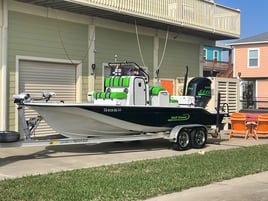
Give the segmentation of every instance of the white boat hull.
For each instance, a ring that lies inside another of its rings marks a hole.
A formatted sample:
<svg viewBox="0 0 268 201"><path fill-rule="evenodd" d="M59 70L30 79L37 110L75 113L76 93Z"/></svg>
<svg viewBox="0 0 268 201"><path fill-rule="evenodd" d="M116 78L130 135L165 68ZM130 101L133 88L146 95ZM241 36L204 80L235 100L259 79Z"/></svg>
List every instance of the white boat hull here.
<svg viewBox="0 0 268 201"><path fill-rule="evenodd" d="M157 127L145 126L138 124L132 123L111 117L91 111L82 109L78 107L80 105L75 105L75 107L67 107L66 109L66 104L62 105L58 104L54 104L58 107L45 107L35 106L35 104L30 104L29 106L36 110L45 120L53 129L64 136L72 138L77 138L94 136L119 135L125 135L141 133L146 132L159 132L169 130L169 128L165 127Z"/></svg>

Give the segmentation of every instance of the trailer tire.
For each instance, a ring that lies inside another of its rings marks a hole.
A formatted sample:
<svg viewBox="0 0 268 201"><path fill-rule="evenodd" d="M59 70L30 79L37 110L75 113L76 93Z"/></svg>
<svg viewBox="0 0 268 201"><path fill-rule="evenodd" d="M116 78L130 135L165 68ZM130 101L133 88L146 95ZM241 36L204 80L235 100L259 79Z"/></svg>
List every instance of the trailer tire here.
<svg viewBox="0 0 268 201"><path fill-rule="evenodd" d="M193 128L191 132L191 139L192 147L195 148L199 149L204 147L206 145L207 139L207 130L205 128L201 127L196 127L198 128Z"/></svg>
<svg viewBox="0 0 268 201"><path fill-rule="evenodd" d="M187 150L191 148L191 137L190 133L188 129L181 129L178 134L177 136L177 140L173 145L173 149L179 151L183 151Z"/></svg>
<svg viewBox="0 0 268 201"><path fill-rule="evenodd" d="M18 132L12 131L0 131L0 141L1 143L6 142L14 142L19 141L20 137L20 134Z"/></svg>

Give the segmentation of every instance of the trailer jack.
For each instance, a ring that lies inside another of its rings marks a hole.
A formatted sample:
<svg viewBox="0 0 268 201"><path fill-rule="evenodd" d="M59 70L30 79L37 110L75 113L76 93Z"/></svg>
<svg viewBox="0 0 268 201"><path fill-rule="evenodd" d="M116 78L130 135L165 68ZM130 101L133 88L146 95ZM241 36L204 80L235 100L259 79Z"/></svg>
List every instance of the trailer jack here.
<svg viewBox="0 0 268 201"><path fill-rule="evenodd" d="M25 135L25 139L27 140L31 139L31 137L35 130L38 126L41 121L42 119L43 121L43 117L38 115L37 117L33 117L28 120L25 119L25 115L23 106L19 105L18 106L18 110L19 116L23 130L23 131Z"/></svg>

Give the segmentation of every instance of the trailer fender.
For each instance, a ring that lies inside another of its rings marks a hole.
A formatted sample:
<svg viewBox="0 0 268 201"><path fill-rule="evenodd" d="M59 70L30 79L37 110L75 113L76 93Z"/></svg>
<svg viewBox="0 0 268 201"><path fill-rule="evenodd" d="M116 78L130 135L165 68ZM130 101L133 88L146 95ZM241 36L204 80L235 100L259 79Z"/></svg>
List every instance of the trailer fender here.
<svg viewBox="0 0 268 201"><path fill-rule="evenodd" d="M179 125L174 127L171 131L169 137L169 141L171 142L175 142L176 144L178 137L178 135L181 130L181 129L186 128L193 129L191 128L201 127L207 130L207 129L204 125L198 124L190 124L188 125Z"/></svg>

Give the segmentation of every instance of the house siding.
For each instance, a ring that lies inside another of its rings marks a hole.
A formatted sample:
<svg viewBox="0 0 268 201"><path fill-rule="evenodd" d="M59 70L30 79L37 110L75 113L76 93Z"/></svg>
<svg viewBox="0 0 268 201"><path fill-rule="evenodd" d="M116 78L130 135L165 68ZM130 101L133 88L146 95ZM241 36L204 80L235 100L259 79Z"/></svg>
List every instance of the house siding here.
<svg viewBox="0 0 268 201"><path fill-rule="evenodd" d="M9 20L8 43L8 72L9 76L8 81L8 88L9 90L7 96L10 97L9 104L9 129L15 130L15 109L12 97L12 95L16 93L16 88L17 84L16 79L16 55L25 56L56 59L75 60L82 61L83 88L82 97L86 97L87 89L87 78L88 74L87 55L87 46L88 32L88 26L81 24L58 20L54 19L11 11L9 11L8 20Z"/></svg>
<svg viewBox="0 0 268 201"><path fill-rule="evenodd" d="M189 69L189 76L192 77L196 76L200 74L199 70L200 60L200 45L198 44L194 44L186 42L176 41L172 40L168 40L165 55L161 66L160 67L160 71L159 75L161 78L174 79L177 77L181 77L184 76L185 72L185 66L188 65ZM159 58L159 63L162 56L164 49L165 40L160 40L160 44L158 56Z"/></svg>
<svg viewBox="0 0 268 201"><path fill-rule="evenodd" d="M257 108L264 108L268 109L268 92L267 88L268 84L268 79L266 80L257 80L256 84L257 86L257 90L258 90L256 95L258 98L258 100L261 101L257 103Z"/></svg>
<svg viewBox="0 0 268 201"><path fill-rule="evenodd" d="M241 77L251 78L260 77L268 77L268 56L267 58L268 52L268 45L266 44L260 44L256 45L247 45L235 46L235 50L234 75L235 76L239 73L237 72L242 72ZM250 68L248 66L248 49L250 49L251 48L259 48L259 56L260 54L259 61L259 66Z"/></svg>
<svg viewBox="0 0 268 201"><path fill-rule="evenodd" d="M219 52L218 59L218 61L222 61L222 49L220 48L214 47L210 47L206 46L204 47L207 51L207 56L206 60L213 60L214 58L214 52L215 50Z"/></svg>
<svg viewBox="0 0 268 201"><path fill-rule="evenodd" d="M82 78L81 93L82 101L86 101L88 90L102 90L103 80L102 67L103 63L114 61L114 55L118 54L118 60L125 61L133 61L142 66L143 64L138 46L138 42L135 27L133 24L122 23L110 20L87 16L21 3L15 1L10 4L8 15L8 43L7 60L8 78L7 82L8 112L8 129L12 130L16 129L17 125L16 118L17 118L16 107L13 102L12 95L18 92L17 67L17 56L55 59L82 61ZM166 32L160 30L138 26L138 32L141 50L145 65L147 67L152 81L155 72L164 52L163 63L160 67L160 79L175 79L184 75L185 65L189 65L189 76L192 77L200 75L202 63L201 53L203 45L213 43L209 39L186 35L169 32L168 43L167 41L166 51L164 51ZM91 64L96 64L95 76L91 75Z"/></svg>
<svg viewBox="0 0 268 201"><path fill-rule="evenodd" d="M103 63L113 62L116 54L118 56L117 61L132 61L142 66L143 64L140 54L138 46L138 41L135 33L134 25L133 27L133 32L127 32L100 27L96 27L96 35L95 42L96 54L95 58L96 62L96 73L95 90L101 90L103 85L102 80L102 67ZM145 65L152 73L153 65L153 37L139 34L139 39L141 50Z"/></svg>
<svg viewBox="0 0 268 201"><path fill-rule="evenodd" d="M158 49L158 62L160 64L163 53L164 53L164 57L160 69L159 77L169 79L174 79L177 77L183 76L185 72L185 66L188 65L190 70L189 71L189 76L196 76L200 74L199 70L200 60L200 45L189 41L185 42L168 39L165 52L164 51L165 39L157 37L159 41L159 48L154 46L154 36L144 35L139 33L139 38L141 50L145 65L148 69L151 76L153 79L154 69L153 63L154 57L154 49ZM115 57L115 53L118 57L117 60L122 61L133 61L142 66L143 65L138 46L137 36L136 35L134 25L132 32L127 32L100 27L96 27L96 37L95 42L96 54L95 58L97 67L96 71L95 90L101 90L103 86L102 79L102 63L114 61Z"/></svg>

